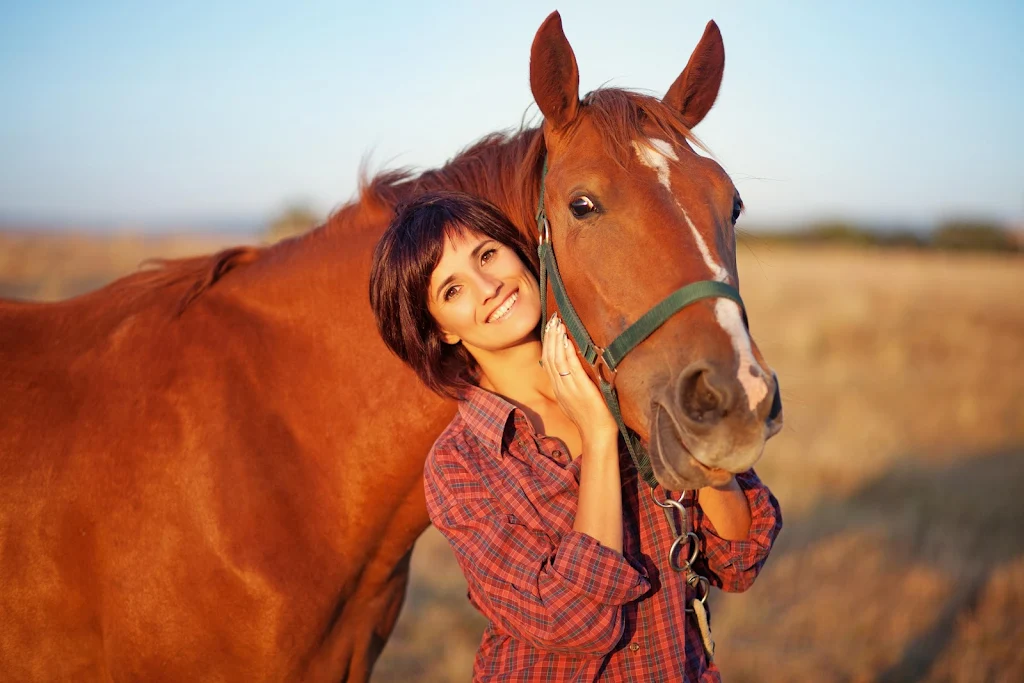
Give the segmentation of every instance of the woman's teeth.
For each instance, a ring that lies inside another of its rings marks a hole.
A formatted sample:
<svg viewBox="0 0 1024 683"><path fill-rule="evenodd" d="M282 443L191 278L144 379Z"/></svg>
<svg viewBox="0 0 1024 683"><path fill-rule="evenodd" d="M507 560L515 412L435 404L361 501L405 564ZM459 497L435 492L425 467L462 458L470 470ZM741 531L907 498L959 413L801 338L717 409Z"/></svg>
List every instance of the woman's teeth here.
<svg viewBox="0 0 1024 683"><path fill-rule="evenodd" d="M491 323L504 319L510 312L518 298L518 292L515 292L497 309L489 316L486 322Z"/></svg>

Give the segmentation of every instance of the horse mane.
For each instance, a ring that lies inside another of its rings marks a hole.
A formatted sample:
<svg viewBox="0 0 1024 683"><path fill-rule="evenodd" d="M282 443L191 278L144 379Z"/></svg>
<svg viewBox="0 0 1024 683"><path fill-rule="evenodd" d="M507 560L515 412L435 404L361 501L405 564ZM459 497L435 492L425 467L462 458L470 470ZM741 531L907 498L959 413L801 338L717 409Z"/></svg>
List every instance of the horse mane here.
<svg viewBox="0 0 1024 683"><path fill-rule="evenodd" d="M409 168L385 170L370 178L363 169L357 198L341 207L318 229L292 240L318 239L327 234L391 220L400 205L424 193L441 189L462 191L492 201L533 242L537 237L534 230L541 171L546 150L540 126L522 126L517 130L491 133L464 149L440 168L417 172ZM586 95L581 102L582 108L601 132L607 152L620 165L634 154L633 140L656 133L670 139L684 139L706 152L706 148L682 122L680 115L656 97L619 88L599 88ZM156 259L146 263L157 267L135 273L121 282L147 290L186 285L177 305L178 315L231 270L253 263L274 246L260 247L232 247L212 255L180 259ZM566 134L573 135L572 123Z"/></svg>
<svg viewBox="0 0 1024 683"><path fill-rule="evenodd" d="M127 298L136 298L145 293L176 287L185 289L177 301L174 314L180 316L192 302L233 269L256 261L265 249L251 246L239 246L222 250L213 254L175 259L148 259L142 263L142 269L117 281L111 285L115 292Z"/></svg>
<svg viewBox="0 0 1024 683"><path fill-rule="evenodd" d="M420 172L407 168L385 171L369 179L363 177L358 200L353 207L346 207L333 217L331 222L344 220L346 208L385 210L389 221L402 204L424 193L442 189L460 191L489 200L507 215L521 229L532 224L539 190L537 185L543 158L543 139L538 127L488 134L459 153L442 167Z"/></svg>
<svg viewBox="0 0 1024 683"><path fill-rule="evenodd" d="M491 133L466 148L442 167L417 173L409 169L385 171L370 179L362 178L358 200L343 208L331 218L331 223L344 221L350 210L393 211L404 202L426 192L441 189L458 190L487 199L496 205L521 229L526 229L533 238L539 191L539 182L545 151L540 127L521 127L518 131ZM707 153L707 147L683 124L679 113L654 96L618 88L599 88L587 94L581 102L582 108L602 133L607 153L621 165L635 154L632 144L637 138L657 134L669 139L684 139Z"/></svg>

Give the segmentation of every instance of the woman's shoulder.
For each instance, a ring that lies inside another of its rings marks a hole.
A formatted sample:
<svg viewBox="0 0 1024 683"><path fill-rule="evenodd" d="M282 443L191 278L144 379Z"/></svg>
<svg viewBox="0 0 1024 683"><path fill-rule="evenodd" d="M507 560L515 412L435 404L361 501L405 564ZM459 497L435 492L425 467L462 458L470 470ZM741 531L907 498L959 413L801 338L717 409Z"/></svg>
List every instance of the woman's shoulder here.
<svg viewBox="0 0 1024 683"><path fill-rule="evenodd" d="M429 479L432 475L439 476L457 470L470 470L470 464L477 458L473 457L479 450L476 440L470 432L460 411L456 414L434 442L427 455L424 473Z"/></svg>
<svg viewBox="0 0 1024 683"><path fill-rule="evenodd" d="M453 458L468 449L467 426L459 410L451 420L437 438L431 447L429 457Z"/></svg>
<svg viewBox="0 0 1024 683"><path fill-rule="evenodd" d="M460 416L456 415L435 441L426 458L424 469L424 481L428 507L432 519L438 514L466 498L477 498L488 495L486 483L489 475L480 468L487 458L481 457L484 449Z"/></svg>

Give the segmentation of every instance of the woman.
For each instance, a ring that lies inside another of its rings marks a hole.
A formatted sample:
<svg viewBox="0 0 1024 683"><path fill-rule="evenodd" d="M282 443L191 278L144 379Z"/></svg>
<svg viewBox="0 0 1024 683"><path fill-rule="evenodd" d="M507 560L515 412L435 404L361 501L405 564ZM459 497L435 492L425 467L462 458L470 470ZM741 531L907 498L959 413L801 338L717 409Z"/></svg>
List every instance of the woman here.
<svg viewBox="0 0 1024 683"><path fill-rule="evenodd" d="M469 599L490 620L474 663L474 680L720 681L717 669L705 651L694 619L685 612L695 596L681 576L664 565L675 534L648 492L639 493L636 469L620 447L618 429L597 388L584 371L561 321L554 316L542 327L536 261L521 234L497 209L481 200L457 193L432 193L403 206L375 249L369 293L380 333L388 345L434 392L459 399L459 412L433 446L425 465L426 498L431 521L449 541L467 580ZM782 524L777 502L752 471L735 477L726 487L701 489L689 510L703 555L700 569L716 586L733 591L745 590L756 577Z"/></svg>

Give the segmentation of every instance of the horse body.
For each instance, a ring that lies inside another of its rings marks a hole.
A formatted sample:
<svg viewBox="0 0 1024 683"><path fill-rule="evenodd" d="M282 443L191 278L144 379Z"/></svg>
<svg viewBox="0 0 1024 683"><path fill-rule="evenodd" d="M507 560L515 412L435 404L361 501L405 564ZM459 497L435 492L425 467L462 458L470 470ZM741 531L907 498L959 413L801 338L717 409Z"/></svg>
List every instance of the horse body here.
<svg viewBox="0 0 1024 683"><path fill-rule="evenodd" d="M428 523L422 498L422 457L452 414L452 406L431 395L382 347L365 299L369 251L387 220L379 217L370 227L342 215L329 230L262 253L242 251L138 274L92 294L56 304L0 304L0 572L0 680L193 680L224 677L254 680L365 678L398 613L412 544ZM180 316L173 314L184 290L211 269L247 260L192 302Z"/></svg>
<svg viewBox="0 0 1024 683"><path fill-rule="evenodd" d="M692 152L690 132L715 102L724 62L720 35L712 23L664 100L609 88L579 101L576 62L555 13L538 30L531 56L531 85L546 123L514 134L488 136L441 168L417 176L396 172L381 174L315 232L264 249L240 248L142 271L85 296L54 304L0 303L0 680L266 680L365 681L397 618L407 583L411 545L428 524L422 487L422 460L456 408L428 392L379 340L366 293L372 249L400 201L429 190L462 190L494 202L536 245L535 218L545 162L545 205L566 288L597 343L606 345L662 297L690 281L713 279L738 285L734 255L735 189L719 165ZM731 307L704 300L673 317L641 344L616 373L625 422L651 445L655 474L669 489L698 488L750 467L781 424L781 407L771 401L772 374ZM582 195L602 210L575 216Z"/></svg>

